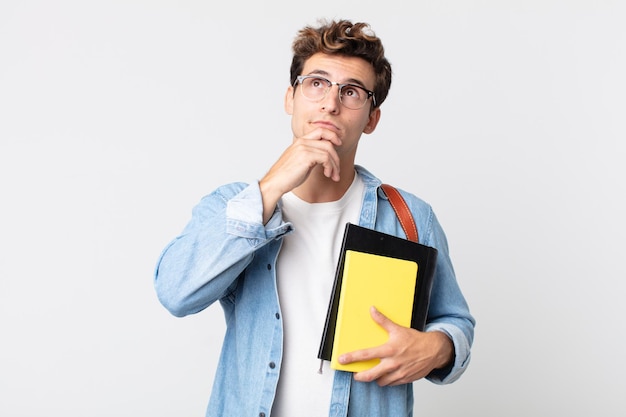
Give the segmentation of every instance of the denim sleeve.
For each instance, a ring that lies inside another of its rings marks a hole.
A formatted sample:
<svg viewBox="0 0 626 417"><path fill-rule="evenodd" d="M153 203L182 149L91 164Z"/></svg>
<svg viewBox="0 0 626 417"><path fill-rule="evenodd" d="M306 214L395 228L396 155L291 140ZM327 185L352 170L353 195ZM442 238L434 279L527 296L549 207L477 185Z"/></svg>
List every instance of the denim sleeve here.
<svg viewBox="0 0 626 417"><path fill-rule="evenodd" d="M262 225L263 206L261 193L257 182L248 186L231 199L227 201L226 215L227 223L227 233L233 235L251 239L251 244L254 245L263 242L267 239L272 239L283 235L288 232L290 227L287 223L283 223L280 208L276 207L272 216L266 225Z"/></svg>
<svg viewBox="0 0 626 417"><path fill-rule="evenodd" d="M440 331L448 335L454 344L455 354L454 362L448 368L434 371L427 377L430 381L439 384L446 384L456 381L465 371L470 361L474 334L475 320L470 313L468 305L459 287L449 254L447 239L435 215L431 212L428 228L427 239L424 243L438 249L437 263L431 296L426 331Z"/></svg>
<svg viewBox="0 0 626 417"><path fill-rule="evenodd" d="M291 230L291 225L283 221L278 206L270 220L265 226L262 221L262 199L257 181L248 185L241 183L230 184L219 188L202 199L193 209L191 219L180 235L171 241L162 252L155 269L154 284L159 300L172 314L179 317L199 312L229 293L235 283L237 278L252 260L256 251L271 241L280 237Z"/></svg>

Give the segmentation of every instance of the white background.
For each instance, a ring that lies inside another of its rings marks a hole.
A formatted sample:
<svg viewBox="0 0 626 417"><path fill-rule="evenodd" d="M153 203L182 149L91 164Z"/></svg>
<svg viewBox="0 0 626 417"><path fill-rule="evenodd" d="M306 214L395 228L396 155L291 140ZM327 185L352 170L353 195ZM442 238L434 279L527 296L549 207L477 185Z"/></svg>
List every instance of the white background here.
<svg viewBox="0 0 626 417"><path fill-rule="evenodd" d="M230 2L149 0L70 1L4 0L0 8L0 416L42 416L191 417L204 415L224 328L218 304L193 317L173 318L158 304L152 285L154 265L163 247L181 230L199 199L223 182L259 179L291 139L288 119L281 104L289 80L290 46L297 29L324 16L368 21L384 42L395 75L377 132L363 137L357 161L388 182L416 193L433 205L447 233L460 284L478 321L471 366L458 383L441 387L422 381L415 384L418 416L623 416L626 412L623 377L626 370L624 328L625 265L626 7L621 1L401 1Z"/></svg>

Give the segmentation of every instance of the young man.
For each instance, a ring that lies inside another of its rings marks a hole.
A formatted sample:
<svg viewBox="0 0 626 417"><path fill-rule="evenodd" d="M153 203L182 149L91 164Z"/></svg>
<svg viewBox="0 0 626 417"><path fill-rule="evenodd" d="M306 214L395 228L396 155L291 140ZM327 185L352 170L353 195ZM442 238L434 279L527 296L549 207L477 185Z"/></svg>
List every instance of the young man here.
<svg viewBox="0 0 626 417"><path fill-rule="evenodd" d="M412 415L413 401L412 382L425 377L440 384L454 382L468 366L475 323L456 281L444 234L430 206L411 194L401 191L415 217L421 242L439 250L426 331L422 332L397 325L375 310L371 311L372 318L390 334L388 342L378 347L347 353L339 360L347 363L380 357L379 365L357 374L331 370L326 363L320 375L317 355L345 224L349 222L404 237L395 213L379 187L382 182L354 162L361 133L373 133L380 119L380 108L391 85L391 68L380 41L366 24L342 20L302 29L294 41L290 83L285 96L285 110L291 117L293 140L263 178L253 184L235 183L222 186L200 201L184 231L166 247L156 268L155 287L160 301L176 317L196 313L219 300L225 312L227 328L207 416L237 416L282 417L305 416L395 417Z"/></svg>

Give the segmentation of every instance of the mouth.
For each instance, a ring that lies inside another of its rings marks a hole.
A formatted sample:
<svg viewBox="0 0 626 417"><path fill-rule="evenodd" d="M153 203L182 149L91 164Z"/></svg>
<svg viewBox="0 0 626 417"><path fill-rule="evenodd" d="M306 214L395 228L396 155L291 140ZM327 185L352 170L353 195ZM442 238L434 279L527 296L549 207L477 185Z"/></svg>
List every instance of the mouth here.
<svg viewBox="0 0 626 417"><path fill-rule="evenodd" d="M312 125L334 131L335 132L340 132L340 131L339 127L332 123L328 121L322 120L319 120L311 122Z"/></svg>

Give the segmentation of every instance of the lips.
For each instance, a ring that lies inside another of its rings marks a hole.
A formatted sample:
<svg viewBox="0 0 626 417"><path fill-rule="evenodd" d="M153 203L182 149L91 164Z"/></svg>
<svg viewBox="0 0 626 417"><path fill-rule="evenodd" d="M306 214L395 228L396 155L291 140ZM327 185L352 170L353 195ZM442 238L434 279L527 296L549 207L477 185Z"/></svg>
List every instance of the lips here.
<svg viewBox="0 0 626 417"><path fill-rule="evenodd" d="M336 125L328 121L320 120L316 121L313 121L312 124L318 127L320 127L337 132L341 131L340 130Z"/></svg>

